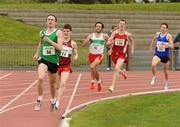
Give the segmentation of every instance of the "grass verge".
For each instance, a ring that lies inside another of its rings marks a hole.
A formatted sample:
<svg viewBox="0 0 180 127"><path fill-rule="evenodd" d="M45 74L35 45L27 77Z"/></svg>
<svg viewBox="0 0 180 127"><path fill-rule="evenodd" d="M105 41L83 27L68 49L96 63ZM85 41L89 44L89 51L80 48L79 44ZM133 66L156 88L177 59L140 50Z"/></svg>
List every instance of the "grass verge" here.
<svg viewBox="0 0 180 127"><path fill-rule="evenodd" d="M68 4L46 3L42 4L38 3L33 3L23 4L25 3L17 4L9 4L11 3L5 4L1 3L0 6L0 8L6 8L4 9L11 8L16 8L33 9L52 9L53 6L53 9L65 9L70 10L68 9L85 10L111 10L136 11L169 11L180 12L180 3L160 3L152 4L154 3L146 4L139 4L135 3L131 4Z"/></svg>
<svg viewBox="0 0 180 127"><path fill-rule="evenodd" d="M169 92L171 93L152 94L136 96L132 96L121 98L110 100L103 101L99 102L72 114L72 119L70 123L70 127L176 127L180 125L180 93L178 92Z"/></svg>

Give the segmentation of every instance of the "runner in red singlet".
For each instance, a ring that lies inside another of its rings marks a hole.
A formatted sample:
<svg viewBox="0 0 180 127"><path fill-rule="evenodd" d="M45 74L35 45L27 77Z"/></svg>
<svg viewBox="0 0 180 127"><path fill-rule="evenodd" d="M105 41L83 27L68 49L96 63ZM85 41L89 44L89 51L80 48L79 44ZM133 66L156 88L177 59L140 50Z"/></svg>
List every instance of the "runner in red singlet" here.
<svg viewBox="0 0 180 127"><path fill-rule="evenodd" d="M115 66L114 71L113 80L111 86L109 87L109 91L112 92L113 92L115 83L120 73L126 80L127 76L124 70L122 70L122 66L125 61L127 61L126 57L127 55L128 49L128 45L132 46L131 47L131 52L133 55L134 49L134 41L132 37L132 34L127 32L126 29L126 21L122 19L121 21L120 19L119 25L117 30L113 32L108 41L107 45L111 45L112 47L112 55L111 53L112 60Z"/></svg>
<svg viewBox="0 0 180 127"><path fill-rule="evenodd" d="M73 60L75 60L75 62L78 58L77 46L76 41L75 43L72 39L71 41L71 32L72 28L71 25L67 24L65 24L62 31L63 33L63 49L60 54L59 61L60 61L59 64L58 71L59 77L57 83L57 90L56 94L57 98L56 104L53 111L57 110L59 106L61 98L62 98L63 93L65 89L65 86L69 77L70 73L72 73L71 62L71 57L73 54Z"/></svg>

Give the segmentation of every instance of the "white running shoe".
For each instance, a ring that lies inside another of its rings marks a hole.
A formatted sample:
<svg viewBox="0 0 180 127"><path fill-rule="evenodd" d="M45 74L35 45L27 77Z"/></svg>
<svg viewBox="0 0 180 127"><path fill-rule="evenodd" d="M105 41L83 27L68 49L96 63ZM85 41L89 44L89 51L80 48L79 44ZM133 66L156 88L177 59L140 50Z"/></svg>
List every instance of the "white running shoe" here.
<svg viewBox="0 0 180 127"><path fill-rule="evenodd" d="M41 100L37 100L37 102L34 108L35 111L39 111L41 109L42 101Z"/></svg>
<svg viewBox="0 0 180 127"><path fill-rule="evenodd" d="M156 76L153 76L151 81L150 84L153 85L154 85L156 80Z"/></svg>
<svg viewBox="0 0 180 127"><path fill-rule="evenodd" d="M168 83L165 83L165 85L164 90L168 90L169 88L169 87Z"/></svg>

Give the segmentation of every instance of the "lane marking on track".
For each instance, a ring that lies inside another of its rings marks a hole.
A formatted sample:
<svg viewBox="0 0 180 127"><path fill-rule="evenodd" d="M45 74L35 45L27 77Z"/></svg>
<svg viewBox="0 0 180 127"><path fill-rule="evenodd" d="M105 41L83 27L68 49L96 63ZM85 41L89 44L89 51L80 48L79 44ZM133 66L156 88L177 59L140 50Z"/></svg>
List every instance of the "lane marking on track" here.
<svg viewBox="0 0 180 127"><path fill-rule="evenodd" d="M32 102L26 103L19 105L15 106L8 108L7 108L4 110L0 112L0 114L4 113L10 110L11 110L22 107L26 106L37 103L36 101ZM49 101L51 99L46 99L44 100L42 101L44 102Z"/></svg>
<svg viewBox="0 0 180 127"><path fill-rule="evenodd" d="M64 114L66 114L66 112L68 112L70 107L75 94L80 81L81 75L81 73L80 73L77 80L72 94L67 107ZM62 119L64 116L66 115L62 116Z"/></svg>
<svg viewBox="0 0 180 127"><path fill-rule="evenodd" d="M22 92L9 102L0 109L0 113L2 111L12 103L18 99L20 97L26 92L34 86L37 82L37 81L36 79L33 83Z"/></svg>
<svg viewBox="0 0 180 127"><path fill-rule="evenodd" d="M4 78L9 77L7 76L12 75L12 73L9 73L5 75L0 77L0 81L1 80Z"/></svg>
<svg viewBox="0 0 180 127"><path fill-rule="evenodd" d="M125 91L139 90L143 90L147 92L148 91L152 91L159 90L157 89L163 90L163 88L164 87L160 86L156 85L158 86L152 88L148 87L145 87L143 86L139 88L125 88L121 89L118 87L116 87L120 90L116 90L112 93L119 93ZM81 94L77 93L79 94L76 94L76 97L83 96L93 95L98 94L109 94L108 88L110 87L107 86L105 87L104 88L104 89L107 88L107 91L102 91L101 93L97 92L92 92L90 91L91 92L86 91L85 93ZM0 99L5 99L17 96L18 95L8 95L4 96L1 96ZM37 94L37 92L29 92L28 94L24 94L24 96L29 96ZM173 85L175 86L171 86L169 90L174 89L179 89L179 85ZM84 90L88 89L89 90L89 88L78 88L78 90L81 89L79 90ZM46 90L45 89L44 94L49 94L49 90ZM67 89L66 92L69 91L74 90L72 89ZM65 95L67 96L62 96L65 97L70 97L70 95Z"/></svg>
<svg viewBox="0 0 180 127"><path fill-rule="evenodd" d="M139 95L146 94L162 92L167 92L180 91L180 88L176 88L178 89L171 89L167 91L161 90L150 91L144 92L131 93L127 94L119 95L115 95L111 97L106 97L101 99L97 99L86 103L81 104L71 108L68 113L69 113L74 110L80 108L84 106L86 106L95 102L102 100L111 99L119 97L123 97L131 95ZM19 105L8 108L4 109L6 110L0 111L0 115L1 114L14 109L26 106L33 104L37 103L36 102L36 101L32 102L26 103ZM44 102L48 101L51 99L46 99L44 100L42 101ZM69 98L71 96L65 96L65 98ZM66 114L67 116L67 113Z"/></svg>

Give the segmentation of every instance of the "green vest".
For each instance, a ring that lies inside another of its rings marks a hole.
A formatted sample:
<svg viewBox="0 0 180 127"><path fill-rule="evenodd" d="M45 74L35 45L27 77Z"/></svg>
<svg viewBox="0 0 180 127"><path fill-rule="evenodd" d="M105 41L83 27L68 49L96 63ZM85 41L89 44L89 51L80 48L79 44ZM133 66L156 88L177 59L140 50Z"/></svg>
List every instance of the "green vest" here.
<svg viewBox="0 0 180 127"><path fill-rule="evenodd" d="M44 33L46 32L42 30L40 33L42 37L41 40L42 38L42 45L40 49L40 57L49 62L59 64L59 53L60 51L58 50L49 43L44 41L44 37L48 37L50 39L54 42L57 43L57 31L59 30L55 29L52 33L48 34Z"/></svg>

